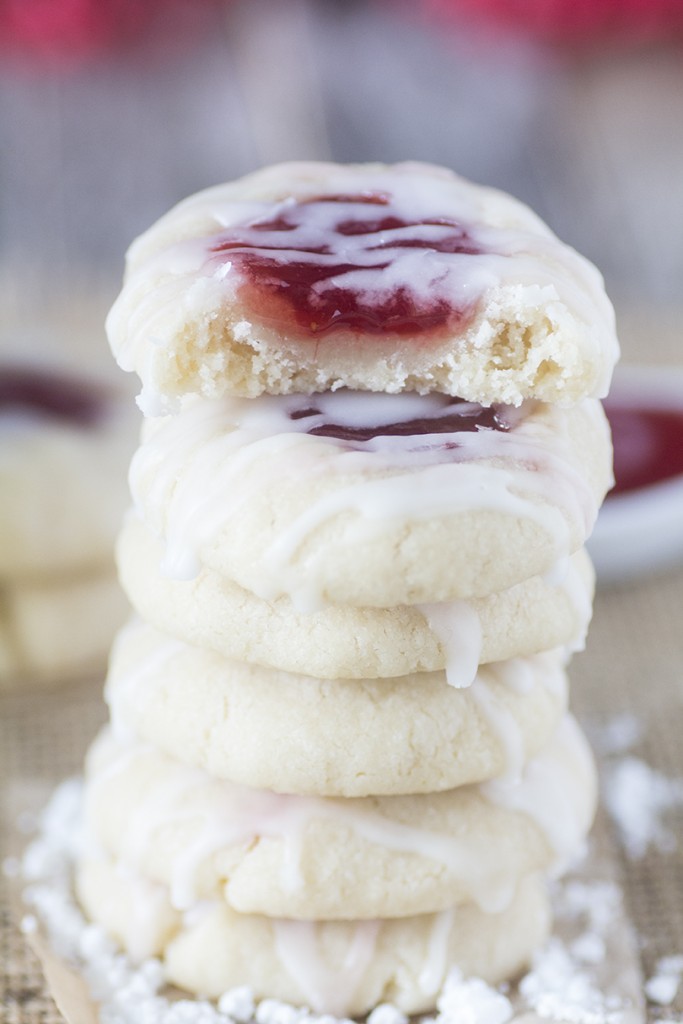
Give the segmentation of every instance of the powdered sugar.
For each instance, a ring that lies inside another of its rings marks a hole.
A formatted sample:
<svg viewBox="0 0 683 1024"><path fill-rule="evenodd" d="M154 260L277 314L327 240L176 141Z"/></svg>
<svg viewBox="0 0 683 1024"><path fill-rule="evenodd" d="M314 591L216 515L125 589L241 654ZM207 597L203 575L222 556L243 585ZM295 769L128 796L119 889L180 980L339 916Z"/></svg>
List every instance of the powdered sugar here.
<svg viewBox="0 0 683 1024"><path fill-rule="evenodd" d="M437 1005L440 1019L456 1021L460 1024L504 1024L512 1018L514 1010L510 999L478 978L463 979L461 974L456 968L448 976Z"/></svg>
<svg viewBox="0 0 683 1024"><path fill-rule="evenodd" d="M629 711L616 714L603 724L590 730L592 743L595 749L604 756L611 756L624 753L631 750L643 738L643 722L635 715Z"/></svg>
<svg viewBox="0 0 683 1024"><path fill-rule="evenodd" d="M642 722L629 711L617 714L602 725L587 730L595 748L603 756L602 783L605 805L618 830L626 855L633 860L640 860L650 849L665 853L673 851L677 843L673 819L676 811L683 809L683 778L673 779L667 777L630 752L643 739L644 731Z"/></svg>
<svg viewBox="0 0 683 1024"><path fill-rule="evenodd" d="M245 1024L252 1019L255 1009L253 994L248 986L240 986L223 994L218 1003L218 1008L220 1012L224 1013L239 1024Z"/></svg>
<svg viewBox="0 0 683 1024"><path fill-rule="evenodd" d="M662 1006L669 1006L676 997L683 978L683 955L663 957L657 962L656 973L645 983L645 993L649 1001Z"/></svg>
<svg viewBox="0 0 683 1024"><path fill-rule="evenodd" d="M531 1008L542 1018L584 1024L606 1024L623 1020L623 999L614 988L601 979L598 969L606 960L611 931L619 917L621 902L621 893L616 883L604 881L586 881L580 878L574 878L556 886L554 903L558 920L575 936L568 943L554 936L547 945L534 959L532 969L519 983L520 992Z"/></svg>
<svg viewBox="0 0 683 1024"><path fill-rule="evenodd" d="M77 968L100 1007L101 1024L246 1024L253 1019L258 1024L338 1024L337 1019L273 1000L254 1001L253 993L244 986L225 993L216 1005L200 999L173 999L166 995L163 963L151 958L134 967L99 926L87 923L72 897L72 873L75 854L83 839L81 828L82 783L73 779L58 788L40 820L40 830L23 857L22 872L28 884L23 895L30 912L24 919L27 931L37 924L48 937L54 952ZM479 979L463 979L458 971L451 971L437 999L437 1014L424 1020L424 1024L504 1024L530 1011L543 1018L575 1024L623 1024L632 1019L633 1001L629 993L603 978L605 964L619 956L614 945L624 930L620 912L621 894L616 884L576 876L556 885L553 896L559 932L536 957L531 970L514 989L493 988ZM651 980L652 999L671 991L679 965L677 957L659 965L657 978ZM383 1003L370 1014L367 1024L404 1024L405 1017L393 1007Z"/></svg>
<svg viewBox="0 0 683 1024"><path fill-rule="evenodd" d="M569 1021L579 1024L604 1024L621 1019L621 1006L616 999L612 1009L612 1000L604 996L597 987L589 971L577 965L567 948L558 939L553 939L544 951L536 958L532 970L520 981L520 993L541 1018Z"/></svg>
<svg viewBox="0 0 683 1024"><path fill-rule="evenodd" d="M664 820L665 812L683 808L683 779L669 779L653 769L643 761L634 757L626 757L606 767L604 785L606 805L619 830L627 854L630 858L639 859L652 847L664 853L676 848L676 835Z"/></svg>
<svg viewBox="0 0 683 1024"><path fill-rule="evenodd" d="M370 1013L367 1019L367 1024L407 1024L407 1020L406 1016L390 1004L380 1004Z"/></svg>

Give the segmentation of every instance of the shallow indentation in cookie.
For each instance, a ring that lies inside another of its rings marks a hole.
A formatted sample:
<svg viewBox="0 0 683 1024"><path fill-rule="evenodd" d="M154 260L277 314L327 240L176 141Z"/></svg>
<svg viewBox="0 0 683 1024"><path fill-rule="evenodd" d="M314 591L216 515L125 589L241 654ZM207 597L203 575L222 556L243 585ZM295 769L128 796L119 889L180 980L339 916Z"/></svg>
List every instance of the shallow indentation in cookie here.
<svg viewBox="0 0 683 1024"><path fill-rule="evenodd" d="M355 195L326 195L300 200L289 198L273 206L266 214L231 228L209 243L211 267L218 265L240 278L240 296L251 317L288 331L293 327L316 342L341 328L372 334L411 336L418 344L425 335L457 329L471 319L477 302L465 285L468 265L456 257L480 255L486 248L471 225L464 225L446 216L422 218L408 213L405 205L389 194L369 191Z"/></svg>

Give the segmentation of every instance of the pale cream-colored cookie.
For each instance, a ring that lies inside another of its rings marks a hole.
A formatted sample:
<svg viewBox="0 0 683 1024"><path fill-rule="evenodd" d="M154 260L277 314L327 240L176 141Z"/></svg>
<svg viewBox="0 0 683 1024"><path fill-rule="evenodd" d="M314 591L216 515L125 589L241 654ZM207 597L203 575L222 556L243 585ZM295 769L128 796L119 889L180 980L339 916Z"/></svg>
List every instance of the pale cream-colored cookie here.
<svg viewBox="0 0 683 1024"><path fill-rule="evenodd" d="M80 371L72 365L36 360L29 362L0 361L0 587L11 581L45 580L46 576L111 571L114 541L127 500L127 465L134 447L139 418L132 409L129 398L105 378Z"/></svg>
<svg viewBox="0 0 683 1024"><path fill-rule="evenodd" d="M51 578L24 583L14 581L6 586L0 585L0 691L22 688L28 683L43 687L104 669L110 645L116 631L125 620L128 610L126 599L112 571L104 571L99 575Z"/></svg>
<svg viewBox="0 0 683 1024"><path fill-rule="evenodd" d="M439 395L419 396L339 392L311 398L266 396L252 400L191 401L180 415L147 423L144 440L131 465L131 487L138 514L166 541L165 570L172 578L192 578L203 563L269 601L286 594L304 611L316 610L326 603L389 607L488 595L549 571L584 544L612 477L609 427L599 402L588 400L570 410L532 403L516 410L464 405ZM335 437L315 433L332 429Z"/></svg>
<svg viewBox="0 0 683 1024"><path fill-rule="evenodd" d="M508 590L481 598L422 607L405 605L387 609L331 606L307 614L298 612L286 596L272 601L257 597L216 572L204 568L193 581L169 580L159 570L164 549L135 517L128 518L118 542L118 564L123 587L139 615L165 632L228 657L322 678L373 679L446 669L453 685L466 685L474 676L477 665L528 655L560 645L580 648L591 613L592 570L583 551L572 558L560 583L535 577Z"/></svg>
<svg viewBox="0 0 683 1024"><path fill-rule="evenodd" d="M119 742L105 729L91 749L86 762L85 823L105 852L148 878L169 886L173 905L184 910L205 899L223 898L235 911L310 920L397 917L437 911L472 900L489 913L506 907L521 877L565 863L579 852L593 818L596 793L594 766L586 742L573 720L567 715L542 752L524 766L519 777L432 794L342 800L285 795L216 780L143 744Z"/></svg>
<svg viewBox="0 0 683 1024"><path fill-rule="evenodd" d="M126 283L107 320L110 343L121 367L138 372L143 382L141 405L149 415L172 409L179 396L191 393L203 396L308 393L340 387L392 392L436 390L477 401L518 403L528 396L566 405L586 396L604 396L618 351L613 312L597 269L556 238L530 209L503 193L472 184L442 168L416 163L338 166L324 163L291 163L262 170L233 183L206 190L180 204L135 242L128 253Z"/></svg>
<svg viewBox="0 0 683 1024"><path fill-rule="evenodd" d="M457 683L475 665L529 654L559 645L580 646L591 612L593 573L583 550L573 556L559 581L535 577L506 590L480 598L428 606L400 606L388 609L329 606L307 614L298 612L286 596L270 602L249 592L218 573L205 569L191 582L166 579L161 573L163 548L135 517L128 519L119 541L119 569L128 595L140 614L173 634L231 657L325 678L376 678L450 668Z"/></svg>
<svg viewBox="0 0 683 1024"><path fill-rule="evenodd" d="M136 621L121 632L113 648L106 693L116 735L135 737L186 763L233 782L279 792L342 797L435 792L489 779L514 770L545 746L566 709L567 685L560 651L482 668L470 688L457 689L447 684L442 671L383 680L322 680L233 661L162 634L145 624Z"/></svg>
<svg viewBox="0 0 683 1024"><path fill-rule="evenodd" d="M379 1003L389 1002L408 1014L432 1010L450 968L457 967L467 976L474 975L494 985L513 978L527 966L534 952L547 937L551 911L543 882L533 876L522 880L510 905L498 914L487 914L468 904L436 914L380 921L348 922L297 922L236 913L223 903L207 903L181 915L171 907L166 889L103 859L88 858L77 869L77 894L89 917L100 924L137 960L155 954L162 959L167 979L187 991L215 998L236 986L249 985L257 999L274 998L321 1013L354 1016L363 1015Z"/></svg>

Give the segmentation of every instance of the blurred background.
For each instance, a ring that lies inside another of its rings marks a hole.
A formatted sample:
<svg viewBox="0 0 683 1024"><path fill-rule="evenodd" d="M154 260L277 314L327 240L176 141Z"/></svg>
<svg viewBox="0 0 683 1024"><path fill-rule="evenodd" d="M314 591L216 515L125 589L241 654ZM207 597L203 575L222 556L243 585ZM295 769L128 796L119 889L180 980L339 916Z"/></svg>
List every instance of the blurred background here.
<svg viewBox="0 0 683 1024"><path fill-rule="evenodd" d="M103 385L113 408L86 427L61 416L64 453L64 500L78 479L95 479L104 437L123 439L115 461L120 493L110 501L109 523L96 527L108 540L98 556L53 567L42 555L40 580L28 562L10 571L0 551L0 633L22 634L22 651L34 632L36 599L48 601L47 587L112 577L111 546L126 497L125 468L138 424L131 398L136 385L116 370L104 340L103 318L119 287L127 244L173 204L192 192L272 162L294 159L352 161L420 159L445 165L476 181L505 189L530 204L556 232L599 265L616 308L626 362L679 368L664 379L679 419L627 413L618 420L617 470L634 453L649 465L635 464L634 480L678 473L680 496L646 520L629 506L609 556L620 574L627 551L637 572L683 559L683 365L679 336L683 296L683 0L0 0L0 371L13 362L88 381L101 399ZM8 495L29 462L38 481L45 475L36 451L55 439L55 411L45 418L44 396L52 387L24 383L24 406L33 404L33 425L0 447L0 487ZM57 518L53 487L43 501L44 535ZM646 403L657 407L662 379L649 380ZM646 533L658 548L635 557ZM594 551L603 580L612 573L600 563L599 530ZM53 628L54 643L65 647L61 628ZM65 506L61 519L77 522ZM0 539L9 529L0 516Z"/></svg>
<svg viewBox="0 0 683 1024"><path fill-rule="evenodd" d="M627 354L649 359L651 335L677 322L683 276L683 4L678 0L60 0L0 0L0 306L24 331L59 309L63 324L76 313L91 318L95 331L119 284L125 248L132 238L184 195L273 161L304 158L346 161L420 159L442 163L475 180L506 189L533 206L554 230L601 266L621 318Z"/></svg>
<svg viewBox="0 0 683 1024"><path fill-rule="evenodd" d="M121 380L104 343L103 318L120 285L125 248L135 236L185 195L271 162L292 159L352 161L418 159L442 163L479 182L503 188L530 204L557 233L600 266L616 308L626 361L680 368L665 373L679 409L678 451L683 449L683 350L679 336L683 303L683 0L0 0L0 360L37 357L79 371L92 363L111 382ZM603 775L637 757L644 783L625 803L640 799L644 816L667 812L673 842L630 857L614 815L609 829L618 851L613 873L624 881L628 912L638 931L645 978L653 974L661 957L683 952L683 850L675 839L683 833L683 637L683 573L678 569L599 594L588 653L575 662L575 706L599 750ZM1 775L18 781L22 801L29 783L44 788L80 766L84 745L105 715L99 696L104 658L118 608L97 651L99 671L85 686L32 699L8 698L0 712ZM57 1022L34 963L13 939L9 912L0 907L0 944L8 947L0 993L18 1022ZM683 554L683 476L678 476L678 503L667 507L679 559ZM626 545L632 549L664 529L630 522ZM629 727L622 746L599 744L620 722ZM120 464L121 510L125 503L125 463L134 442L135 423ZM0 607L9 608L10 587L0 574ZM683 1013L683 985L668 1011ZM91 619L70 610L84 635ZM670 568L674 557L667 552L658 569ZM94 607L88 590L83 607Z"/></svg>

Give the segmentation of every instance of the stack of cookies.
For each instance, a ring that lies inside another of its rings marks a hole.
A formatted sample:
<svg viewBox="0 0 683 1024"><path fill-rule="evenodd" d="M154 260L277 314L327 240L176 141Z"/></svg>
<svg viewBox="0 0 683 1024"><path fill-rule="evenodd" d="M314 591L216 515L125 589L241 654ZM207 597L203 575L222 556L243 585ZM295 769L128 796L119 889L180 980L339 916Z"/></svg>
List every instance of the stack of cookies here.
<svg viewBox="0 0 683 1024"><path fill-rule="evenodd" d="M126 601L116 580L112 549L126 503L126 468L134 444L137 422L129 400L102 375L85 369L82 361L54 351L57 343L32 346L20 337L0 336L0 613L0 692L35 684L45 686L103 669L114 634L127 617Z"/></svg>
<svg viewBox="0 0 683 1024"><path fill-rule="evenodd" d="M590 752L567 708L566 662L582 642L590 616L593 577L583 546L612 477L609 431L600 405L617 353L612 311L596 271L515 200L424 164L350 166L294 163L198 194L175 209L132 245L125 286L108 320L111 343L122 368L140 373L146 422L130 475L134 504L118 545L121 580L138 616L115 643L107 686L112 721L87 756L86 820L92 838L76 878L82 905L135 958L160 955L170 983L215 998L239 986L324 1013L357 1015L386 1000L410 1014L430 1009L450 967L498 983L519 973L549 932L546 880L579 852L594 812L595 782Z"/></svg>

